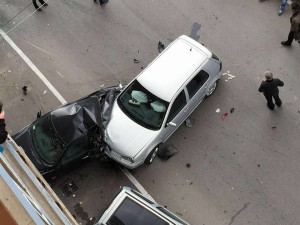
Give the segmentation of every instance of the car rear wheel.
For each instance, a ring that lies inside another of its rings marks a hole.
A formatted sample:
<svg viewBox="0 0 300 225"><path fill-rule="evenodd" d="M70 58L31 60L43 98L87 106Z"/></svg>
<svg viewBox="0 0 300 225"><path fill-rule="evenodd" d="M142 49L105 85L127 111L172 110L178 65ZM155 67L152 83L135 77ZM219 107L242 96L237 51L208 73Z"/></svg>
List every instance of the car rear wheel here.
<svg viewBox="0 0 300 225"><path fill-rule="evenodd" d="M146 166L147 165L150 165L152 163L156 156L159 149L158 145L157 147L156 147L150 152L145 161Z"/></svg>
<svg viewBox="0 0 300 225"><path fill-rule="evenodd" d="M215 81L213 85L209 88L206 94L206 97L208 97L212 95L216 89L218 85L218 81Z"/></svg>

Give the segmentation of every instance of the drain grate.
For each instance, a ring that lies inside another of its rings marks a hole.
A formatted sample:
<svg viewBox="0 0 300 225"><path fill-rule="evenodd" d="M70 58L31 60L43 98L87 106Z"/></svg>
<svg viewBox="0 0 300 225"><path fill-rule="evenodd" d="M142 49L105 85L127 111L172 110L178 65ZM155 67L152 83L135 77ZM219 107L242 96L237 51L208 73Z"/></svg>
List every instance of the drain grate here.
<svg viewBox="0 0 300 225"><path fill-rule="evenodd" d="M77 189L78 191L78 187L74 180L72 178L68 178L63 184L59 185L59 187L62 191L64 195L69 196L73 194Z"/></svg>

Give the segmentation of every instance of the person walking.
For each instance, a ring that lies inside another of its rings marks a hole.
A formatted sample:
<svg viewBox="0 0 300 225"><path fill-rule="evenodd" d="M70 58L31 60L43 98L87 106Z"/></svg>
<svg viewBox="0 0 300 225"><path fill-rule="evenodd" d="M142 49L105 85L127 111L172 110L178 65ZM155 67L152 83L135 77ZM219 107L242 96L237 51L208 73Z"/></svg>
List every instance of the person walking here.
<svg viewBox="0 0 300 225"><path fill-rule="evenodd" d="M42 11L42 9L37 5L36 0L32 0L33 2L33 4L37 10L38 11ZM39 0L39 1L41 4L41 6L48 6L48 4L42 0Z"/></svg>
<svg viewBox="0 0 300 225"><path fill-rule="evenodd" d="M300 38L295 36L298 35L300 31L300 4L296 2L295 2L293 3L292 4L292 8L293 14L290 19L291 26L290 31L288 35L288 39L287 41L283 41L280 43L284 46L291 46L292 43L295 38L297 39ZM298 41L299 43L299 40Z"/></svg>
<svg viewBox="0 0 300 225"><path fill-rule="evenodd" d="M268 71L266 71L265 74L265 80L263 81L262 82L258 90L258 91L263 93L267 101L267 105L270 110L274 110L275 106L273 102L273 97L275 101L275 104L279 107L281 106L282 102L280 98L279 97L279 93L278 86L284 86L284 84L280 79L274 78L273 80L273 76L272 72Z"/></svg>
<svg viewBox="0 0 300 225"><path fill-rule="evenodd" d="M4 143L7 138L7 134L8 134L5 128L6 124L5 123L5 118L4 120L5 113L6 112L2 111L2 107L3 105L1 101L0 104L0 144Z"/></svg>

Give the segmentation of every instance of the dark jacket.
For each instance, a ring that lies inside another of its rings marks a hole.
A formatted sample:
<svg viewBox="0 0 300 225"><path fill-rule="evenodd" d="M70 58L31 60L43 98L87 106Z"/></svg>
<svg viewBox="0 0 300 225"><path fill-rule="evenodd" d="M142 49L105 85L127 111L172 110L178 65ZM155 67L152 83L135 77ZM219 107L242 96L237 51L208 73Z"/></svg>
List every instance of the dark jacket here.
<svg viewBox="0 0 300 225"><path fill-rule="evenodd" d="M258 90L259 92L263 92L265 96L266 95L268 96L278 95L279 92L278 87L279 86L284 86L284 83L279 79L275 78L271 80L262 81L262 82Z"/></svg>
<svg viewBox="0 0 300 225"><path fill-rule="evenodd" d="M299 32L300 26L300 9L293 11L293 14L290 19L291 26L290 31L295 32Z"/></svg>
<svg viewBox="0 0 300 225"><path fill-rule="evenodd" d="M5 121L4 119L0 119L0 144L4 143L7 137L7 131L5 129L5 125L6 127Z"/></svg>

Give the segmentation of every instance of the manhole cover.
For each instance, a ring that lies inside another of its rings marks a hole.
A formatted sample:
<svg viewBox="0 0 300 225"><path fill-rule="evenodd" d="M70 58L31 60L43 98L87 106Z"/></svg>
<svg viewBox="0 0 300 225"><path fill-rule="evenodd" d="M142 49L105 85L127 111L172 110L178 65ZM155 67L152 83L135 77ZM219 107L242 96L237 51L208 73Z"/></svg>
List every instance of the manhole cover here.
<svg viewBox="0 0 300 225"><path fill-rule="evenodd" d="M60 188L64 194L64 195L69 196L73 194L77 189L78 191L78 187L74 180L72 178L68 178L63 184L59 185Z"/></svg>

